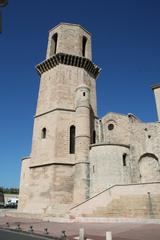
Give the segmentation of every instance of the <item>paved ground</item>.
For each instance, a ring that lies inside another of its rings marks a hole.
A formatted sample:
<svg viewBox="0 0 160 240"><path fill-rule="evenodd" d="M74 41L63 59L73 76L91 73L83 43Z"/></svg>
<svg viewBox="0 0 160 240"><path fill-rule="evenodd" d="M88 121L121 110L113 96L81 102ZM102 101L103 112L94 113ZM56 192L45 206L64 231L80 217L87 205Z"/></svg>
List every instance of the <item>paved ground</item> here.
<svg viewBox="0 0 160 240"><path fill-rule="evenodd" d="M55 236L59 237L62 235L62 231L65 230L67 235L68 239L73 239L73 237L78 236L79 230L80 228L84 228L86 236L91 239L96 240L100 240L105 239L105 231L111 231L113 235L113 240L160 240L160 225L158 224L135 223L97 223L64 223L50 222L46 222L38 220L26 219L10 217L2 216L0 219L0 227L3 228L7 226L8 222L11 229L17 229L19 224L23 231L29 231L31 225L33 228L35 233L41 234L45 234L45 228L47 228L50 236ZM17 239L16 240L22 239L21 240L26 239L24 236L20 238L12 236L12 237L6 238L11 240ZM0 232L0 240L5 240L7 239L2 237L4 233Z"/></svg>
<svg viewBox="0 0 160 240"><path fill-rule="evenodd" d="M44 240L49 240L48 238L44 238L37 236L31 236L27 234L21 233L15 233L13 232L0 230L0 240L41 240L39 239Z"/></svg>

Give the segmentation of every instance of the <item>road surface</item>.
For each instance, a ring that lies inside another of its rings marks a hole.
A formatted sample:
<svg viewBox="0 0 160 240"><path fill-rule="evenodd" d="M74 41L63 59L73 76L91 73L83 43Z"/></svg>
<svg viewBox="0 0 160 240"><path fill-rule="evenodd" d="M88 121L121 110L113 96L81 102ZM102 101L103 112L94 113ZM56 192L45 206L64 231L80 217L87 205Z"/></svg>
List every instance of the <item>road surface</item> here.
<svg viewBox="0 0 160 240"><path fill-rule="evenodd" d="M44 236L44 238L39 236L34 236L26 234L20 233L16 233L11 231L1 230L0 231L0 240L39 240L37 239L42 240L47 240L45 239L49 240L49 238L45 238Z"/></svg>

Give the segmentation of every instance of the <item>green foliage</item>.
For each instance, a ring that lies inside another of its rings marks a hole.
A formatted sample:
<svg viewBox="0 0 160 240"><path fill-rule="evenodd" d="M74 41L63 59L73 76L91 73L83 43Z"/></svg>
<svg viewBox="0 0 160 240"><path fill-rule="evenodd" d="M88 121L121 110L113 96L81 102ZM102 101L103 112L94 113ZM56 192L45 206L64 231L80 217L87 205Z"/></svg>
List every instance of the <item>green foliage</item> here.
<svg viewBox="0 0 160 240"><path fill-rule="evenodd" d="M0 186L0 192L11 194L19 194L19 188L7 188Z"/></svg>

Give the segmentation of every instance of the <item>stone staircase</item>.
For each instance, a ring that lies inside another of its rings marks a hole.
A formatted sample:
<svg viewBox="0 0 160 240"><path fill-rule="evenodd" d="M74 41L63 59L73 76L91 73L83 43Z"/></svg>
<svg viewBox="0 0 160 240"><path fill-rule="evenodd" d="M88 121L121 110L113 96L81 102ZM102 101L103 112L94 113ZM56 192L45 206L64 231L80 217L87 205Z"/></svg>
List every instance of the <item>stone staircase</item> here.
<svg viewBox="0 0 160 240"><path fill-rule="evenodd" d="M83 217L96 217L119 218L132 218L155 219L160 219L160 183L158 182L156 183L133 184L123 185L115 185L94 196L86 201L74 207L70 211L70 218Z"/></svg>

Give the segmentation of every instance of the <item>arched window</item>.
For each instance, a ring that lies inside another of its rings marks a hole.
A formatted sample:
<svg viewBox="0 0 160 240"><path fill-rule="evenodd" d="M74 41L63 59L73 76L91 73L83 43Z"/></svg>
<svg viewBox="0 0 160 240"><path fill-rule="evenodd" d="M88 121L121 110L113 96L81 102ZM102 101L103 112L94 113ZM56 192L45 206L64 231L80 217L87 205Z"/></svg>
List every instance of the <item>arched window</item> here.
<svg viewBox="0 0 160 240"><path fill-rule="evenodd" d="M55 53L56 55L57 47L57 43L58 35L56 32L52 37L51 43L50 56L50 57L54 55Z"/></svg>
<svg viewBox="0 0 160 240"><path fill-rule="evenodd" d="M85 57L86 48L87 38L84 36L83 35L82 42L82 56Z"/></svg>
<svg viewBox="0 0 160 240"><path fill-rule="evenodd" d="M44 139L46 138L46 128L43 128L41 134L41 138Z"/></svg>
<svg viewBox="0 0 160 240"><path fill-rule="evenodd" d="M73 124L70 128L70 154L75 154L75 127Z"/></svg>

